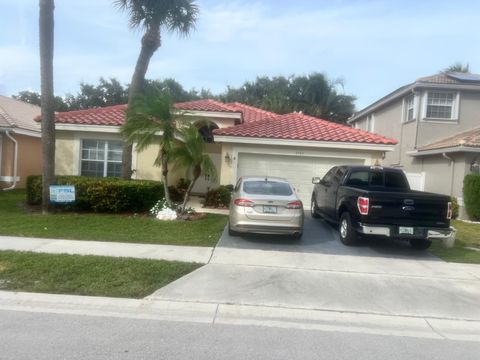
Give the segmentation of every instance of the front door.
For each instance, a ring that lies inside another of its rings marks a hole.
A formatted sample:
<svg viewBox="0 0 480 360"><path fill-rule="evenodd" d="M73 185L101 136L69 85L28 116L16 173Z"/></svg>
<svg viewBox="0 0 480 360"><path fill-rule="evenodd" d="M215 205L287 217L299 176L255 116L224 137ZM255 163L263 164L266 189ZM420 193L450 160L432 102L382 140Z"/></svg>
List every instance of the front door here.
<svg viewBox="0 0 480 360"><path fill-rule="evenodd" d="M217 170L217 180L213 182L210 177L203 174L199 177L192 190L192 193L197 194L204 195L210 189L216 188L219 186L219 182L221 162L221 154L217 153L211 153L207 155L209 155Z"/></svg>

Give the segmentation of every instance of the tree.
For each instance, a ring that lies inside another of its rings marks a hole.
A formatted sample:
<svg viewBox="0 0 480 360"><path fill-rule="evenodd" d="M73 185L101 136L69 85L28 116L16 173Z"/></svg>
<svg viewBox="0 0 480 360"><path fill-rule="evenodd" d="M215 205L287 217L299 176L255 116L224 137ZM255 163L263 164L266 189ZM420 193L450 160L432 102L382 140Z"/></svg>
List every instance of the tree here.
<svg viewBox="0 0 480 360"><path fill-rule="evenodd" d="M43 158L42 169L42 213L48 213L49 207L49 186L55 183L55 129L54 96L53 71L54 31L54 0L39 0L39 30L41 89L41 116L42 154Z"/></svg>
<svg viewBox="0 0 480 360"><path fill-rule="evenodd" d="M443 72L455 72L468 73L470 72L469 65L468 63L464 64L460 62L455 62L455 63L444 69Z"/></svg>
<svg viewBox="0 0 480 360"><path fill-rule="evenodd" d="M16 95L12 95L12 98L29 103L34 105L41 106L41 96L38 92L28 91L21 91ZM54 111L68 111L69 107L62 97L58 96L54 96Z"/></svg>
<svg viewBox="0 0 480 360"><path fill-rule="evenodd" d="M353 114L355 97L340 93L338 88L343 86L343 82L340 80L329 81L322 73L313 73L307 76L291 76L289 77L279 76L271 78L267 77L259 77L253 82L247 82L239 88L227 88L227 92L219 97L226 102L238 101L267 110L281 114L297 111L310 115L341 123L343 123Z"/></svg>
<svg viewBox="0 0 480 360"><path fill-rule="evenodd" d="M190 123L183 126L178 129L182 141L172 152L172 158L174 161L176 166L185 168L193 177L192 180L187 189L184 200L181 206L180 211L184 213L192 190L196 182L202 173L209 176L214 182L217 177L217 172L214 164L206 150L206 144L198 130L198 129L194 124Z"/></svg>
<svg viewBox="0 0 480 360"><path fill-rule="evenodd" d="M121 132L128 144L132 144L136 143L136 150L143 151L149 146L155 143L159 145L159 152L153 164L162 167L162 179L167 203L171 204L170 196L168 188L168 167L172 151L175 144L175 123L173 117L173 103L168 94L157 92L159 91L149 91L147 95L143 96L137 98L132 106L127 108L127 120L121 128Z"/></svg>
<svg viewBox="0 0 480 360"><path fill-rule="evenodd" d="M191 32L195 25L198 13L198 8L193 0L115 0L114 3L122 10L128 12L130 19L130 27L134 29L142 27L145 31L141 43L141 48L132 78L129 91L128 102L129 107L133 105L136 98L143 93L145 84L145 77L149 64L151 58L155 52L161 45L161 31L166 30L172 32L177 32L183 35L187 35ZM123 177L128 179L131 175L132 145L125 145L123 153Z"/></svg>
<svg viewBox="0 0 480 360"><path fill-rule="evenodd" d="M128 97L128 89L121 84L117 79L113 78L106 80L102 77L99 80L99 84L95 85L84 83L80 83L80 92L76 95L67 94L65 102L68 106L69 110L78 110L124 104L127 103Z"/></svg>

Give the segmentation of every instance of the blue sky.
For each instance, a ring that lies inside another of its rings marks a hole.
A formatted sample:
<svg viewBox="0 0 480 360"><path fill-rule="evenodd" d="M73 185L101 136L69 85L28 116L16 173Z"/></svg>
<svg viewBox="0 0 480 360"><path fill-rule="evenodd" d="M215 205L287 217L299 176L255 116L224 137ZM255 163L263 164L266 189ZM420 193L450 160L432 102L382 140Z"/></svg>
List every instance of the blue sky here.
<svg viewBox="0 0 480 360"><path fill-rule="evenodd" d="M356 108L360 109L391 91L420 77L435 73L457 61L468 62L472 71L480 73L480 1L415 1L295 0L232 1L226 0L198 0L201 13L196 31L188 38L164 34L162 46L153 57L147 78L174 77L187 88L208 88L217 93L262 75L273 76L322 72L332 79L344 79L344 92L358 97ZM57 0L55 14L55 92L59 95L77 92L81 81L96 83L99 77L115 77L124 83L129 82L139 50L141 32L128 29L127 17L114 8L111 0ZM22 90L39 90L38 29L38 0L0 0L0 94L9 95Z"/></svg>

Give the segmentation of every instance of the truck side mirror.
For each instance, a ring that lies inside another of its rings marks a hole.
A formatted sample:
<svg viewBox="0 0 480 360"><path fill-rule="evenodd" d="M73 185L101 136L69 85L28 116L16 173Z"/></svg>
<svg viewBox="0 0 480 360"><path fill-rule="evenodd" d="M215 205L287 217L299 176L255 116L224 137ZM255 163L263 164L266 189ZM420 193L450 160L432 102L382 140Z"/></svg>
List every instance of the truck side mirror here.
<svg viewBox="0 0 480 360"><path fill-rule="evenodd" d="M321 181L320 177L313 177L312 179L312 183L315 184L320 184L321 182Z"/></svg>

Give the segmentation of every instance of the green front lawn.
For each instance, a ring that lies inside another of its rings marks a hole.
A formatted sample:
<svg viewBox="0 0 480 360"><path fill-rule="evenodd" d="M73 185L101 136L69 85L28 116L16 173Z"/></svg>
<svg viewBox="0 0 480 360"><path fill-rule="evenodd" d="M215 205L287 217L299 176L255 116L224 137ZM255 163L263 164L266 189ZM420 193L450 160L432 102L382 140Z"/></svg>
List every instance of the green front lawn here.
<svg viewBox="0 0 480 360"><path fill-rule="evenodd" d="M446 261L450 262L471 263L480 264L480 251L465 249L467 247L480 248L480 224L474 224L462 222L462 221L455 220L451 223L457 230L455 248L447 249L442 246L440 242L434 242L430 248L430 252Z"/></svg>
<svg viewBox="0 0 480 360"><path fill-rule="evenodd" d="M52 238L122 242L181 245L202 246L215 246L227 222L227 217L223 215L208 214L204 219L192 221L160 221L144 215L111 215L84 213L62 213L47 215L42 215L38 212L33 212L25 207L25 192L20 190L5 192L0 192L0 235L22 236L29 237Z"/></svg>
<svg viewBox="0 0 480 360"><path fill-rule="evenodd" d="M152 293L159 288L198 268L199 264L150 260L93 256L63 255L40 254L27 252L0 251L0 290L7 290L48 293L135 298L142 298Z"/></svg>

